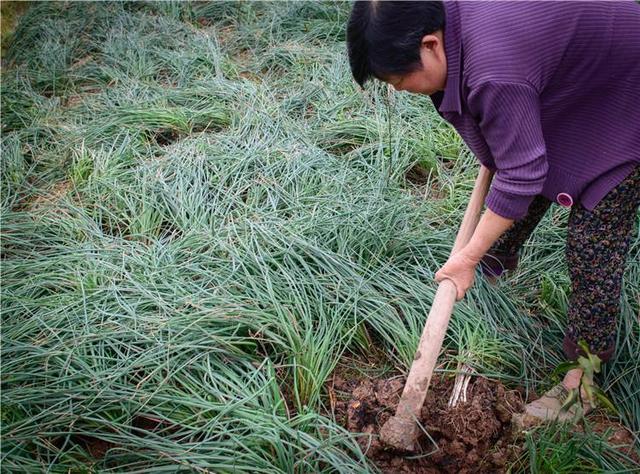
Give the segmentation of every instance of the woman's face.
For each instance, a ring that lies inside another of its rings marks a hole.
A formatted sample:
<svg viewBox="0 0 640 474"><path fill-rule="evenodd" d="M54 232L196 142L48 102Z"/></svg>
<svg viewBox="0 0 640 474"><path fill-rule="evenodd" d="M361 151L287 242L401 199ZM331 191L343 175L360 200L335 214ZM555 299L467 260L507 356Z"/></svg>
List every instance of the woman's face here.
<svg viewBox="0 0 640 474"><path fill-rule="evenodd" d="M430 95L445 88L447 73L447 64L443 40L442 29L432 34L424 36L421 43L420 48L421 69L402 75L393 75L384 79L398 91L405 91L413 93Z"/></svg>

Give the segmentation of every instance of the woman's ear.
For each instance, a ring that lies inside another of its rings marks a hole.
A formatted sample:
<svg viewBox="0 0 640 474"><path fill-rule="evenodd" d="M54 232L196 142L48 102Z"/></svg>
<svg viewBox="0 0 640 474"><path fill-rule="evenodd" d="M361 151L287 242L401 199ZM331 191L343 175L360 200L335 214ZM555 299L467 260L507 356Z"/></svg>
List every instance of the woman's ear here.
<svg viewBox="0 0 640 474"><path fill-rule="evenodd" d="M441 44L441 39L435 34L429 34L422 37L421 43L421 47L426 49L432 52L436 51Z"/></svg>
<svg viewBox="0 0 640 474"><path fill-rule="evenodd" d="M421 44L421 57L422 53L426 53L425 60L431 58L435 60L439 63L446 63L446 55L444 47L444 38L442 29L422 37Z"/></svg>

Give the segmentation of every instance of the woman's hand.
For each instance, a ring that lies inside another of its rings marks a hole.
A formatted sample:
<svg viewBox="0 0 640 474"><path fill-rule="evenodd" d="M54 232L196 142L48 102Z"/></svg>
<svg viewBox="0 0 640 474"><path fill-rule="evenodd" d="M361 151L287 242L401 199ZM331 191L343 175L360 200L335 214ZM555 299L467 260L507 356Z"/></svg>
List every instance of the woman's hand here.
<svg viewBox="0 0 640 474"><path fill-rule="evenodd" d="M439 282L445 279L451 279L456 286L457 294L457 300L462 299L467 290L472 286L475 275L475 268L486 253L502 234L513 224L513 220L503 217L495 213L490 209L486 209L467 245L450 257L443 267L436 273L435 280Z"/></svg>
<svg viewBox="0 0 640 474"><path fill-rule="evenodd" d="M464 296L467 290L472 286L475 275L475 269L480 260L470 254L464 249L451 256L441 269L435 275L435 281L440 282L445 279L451 279L456 286L457 300L461 300Z"/></svg>

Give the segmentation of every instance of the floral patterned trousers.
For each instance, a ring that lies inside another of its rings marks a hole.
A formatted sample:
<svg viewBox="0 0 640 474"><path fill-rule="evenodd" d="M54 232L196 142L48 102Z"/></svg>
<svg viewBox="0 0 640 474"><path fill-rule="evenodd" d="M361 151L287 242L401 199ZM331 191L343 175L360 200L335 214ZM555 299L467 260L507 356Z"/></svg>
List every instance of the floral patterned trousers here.
<svg viewBox="0 0 640 474"><path fill-rule="evenodd" d="M634 169L626 179L613 189L590 211L578 204L572 206L569 217L566 247L566 259L572 286L567 317L568 322L563 343L563 348L567 357L573 361L581 353L576 342L583 340L587 343L591 352L597 354L604 362L612 357L615 347L617 320L619 314L622 279L631 242L638 227L638 209L640 205L640 166ZM551 204L550 200L538 195L529 207L528 214L522 219L517 221L492 247L483 260L483 270L485 274L499 275L503 269L515 269L520 250Z"/></svg>

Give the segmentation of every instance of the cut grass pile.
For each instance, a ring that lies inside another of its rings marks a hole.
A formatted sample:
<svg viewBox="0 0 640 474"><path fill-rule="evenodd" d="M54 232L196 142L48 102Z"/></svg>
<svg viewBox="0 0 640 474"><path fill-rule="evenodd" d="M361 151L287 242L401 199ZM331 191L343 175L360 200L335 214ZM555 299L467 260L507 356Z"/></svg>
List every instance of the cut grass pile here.
<svg viewBox="0 0 640 474"><path fill-rule="evenodd" d="M408 368L435 291L432 275L447 258L477 170L477 163L425 98L392 93L376 84L363 95L350 78L343 39L349 4L316 2L106 3L42 3L33 4L19 22L2 69L2 408L2 466L9 472L86 469L138 472L374 472L351 435L331 420L324 383L338 363L375 352L402 371ZM526 249L519 272L493 289L480 280L456 309L445 343L444 368L452 370L462 357L482 374L540 391L552 383L546 376L562 359L560 344L569 289L562 256L565 212L556 208L543 222ZM626 276L617 360L606 368L601 383L618 408L620 418L632 431L640 430L640 329L637 317L640 298L640 240L635 239ZM623 470L633 464L592 432L574 443L575 466ZM555 433L529 436L522 466L547 462ZM428 183L416 187L404 177L418 163ZM558 454L567 470L566 449Z"/></svg>

